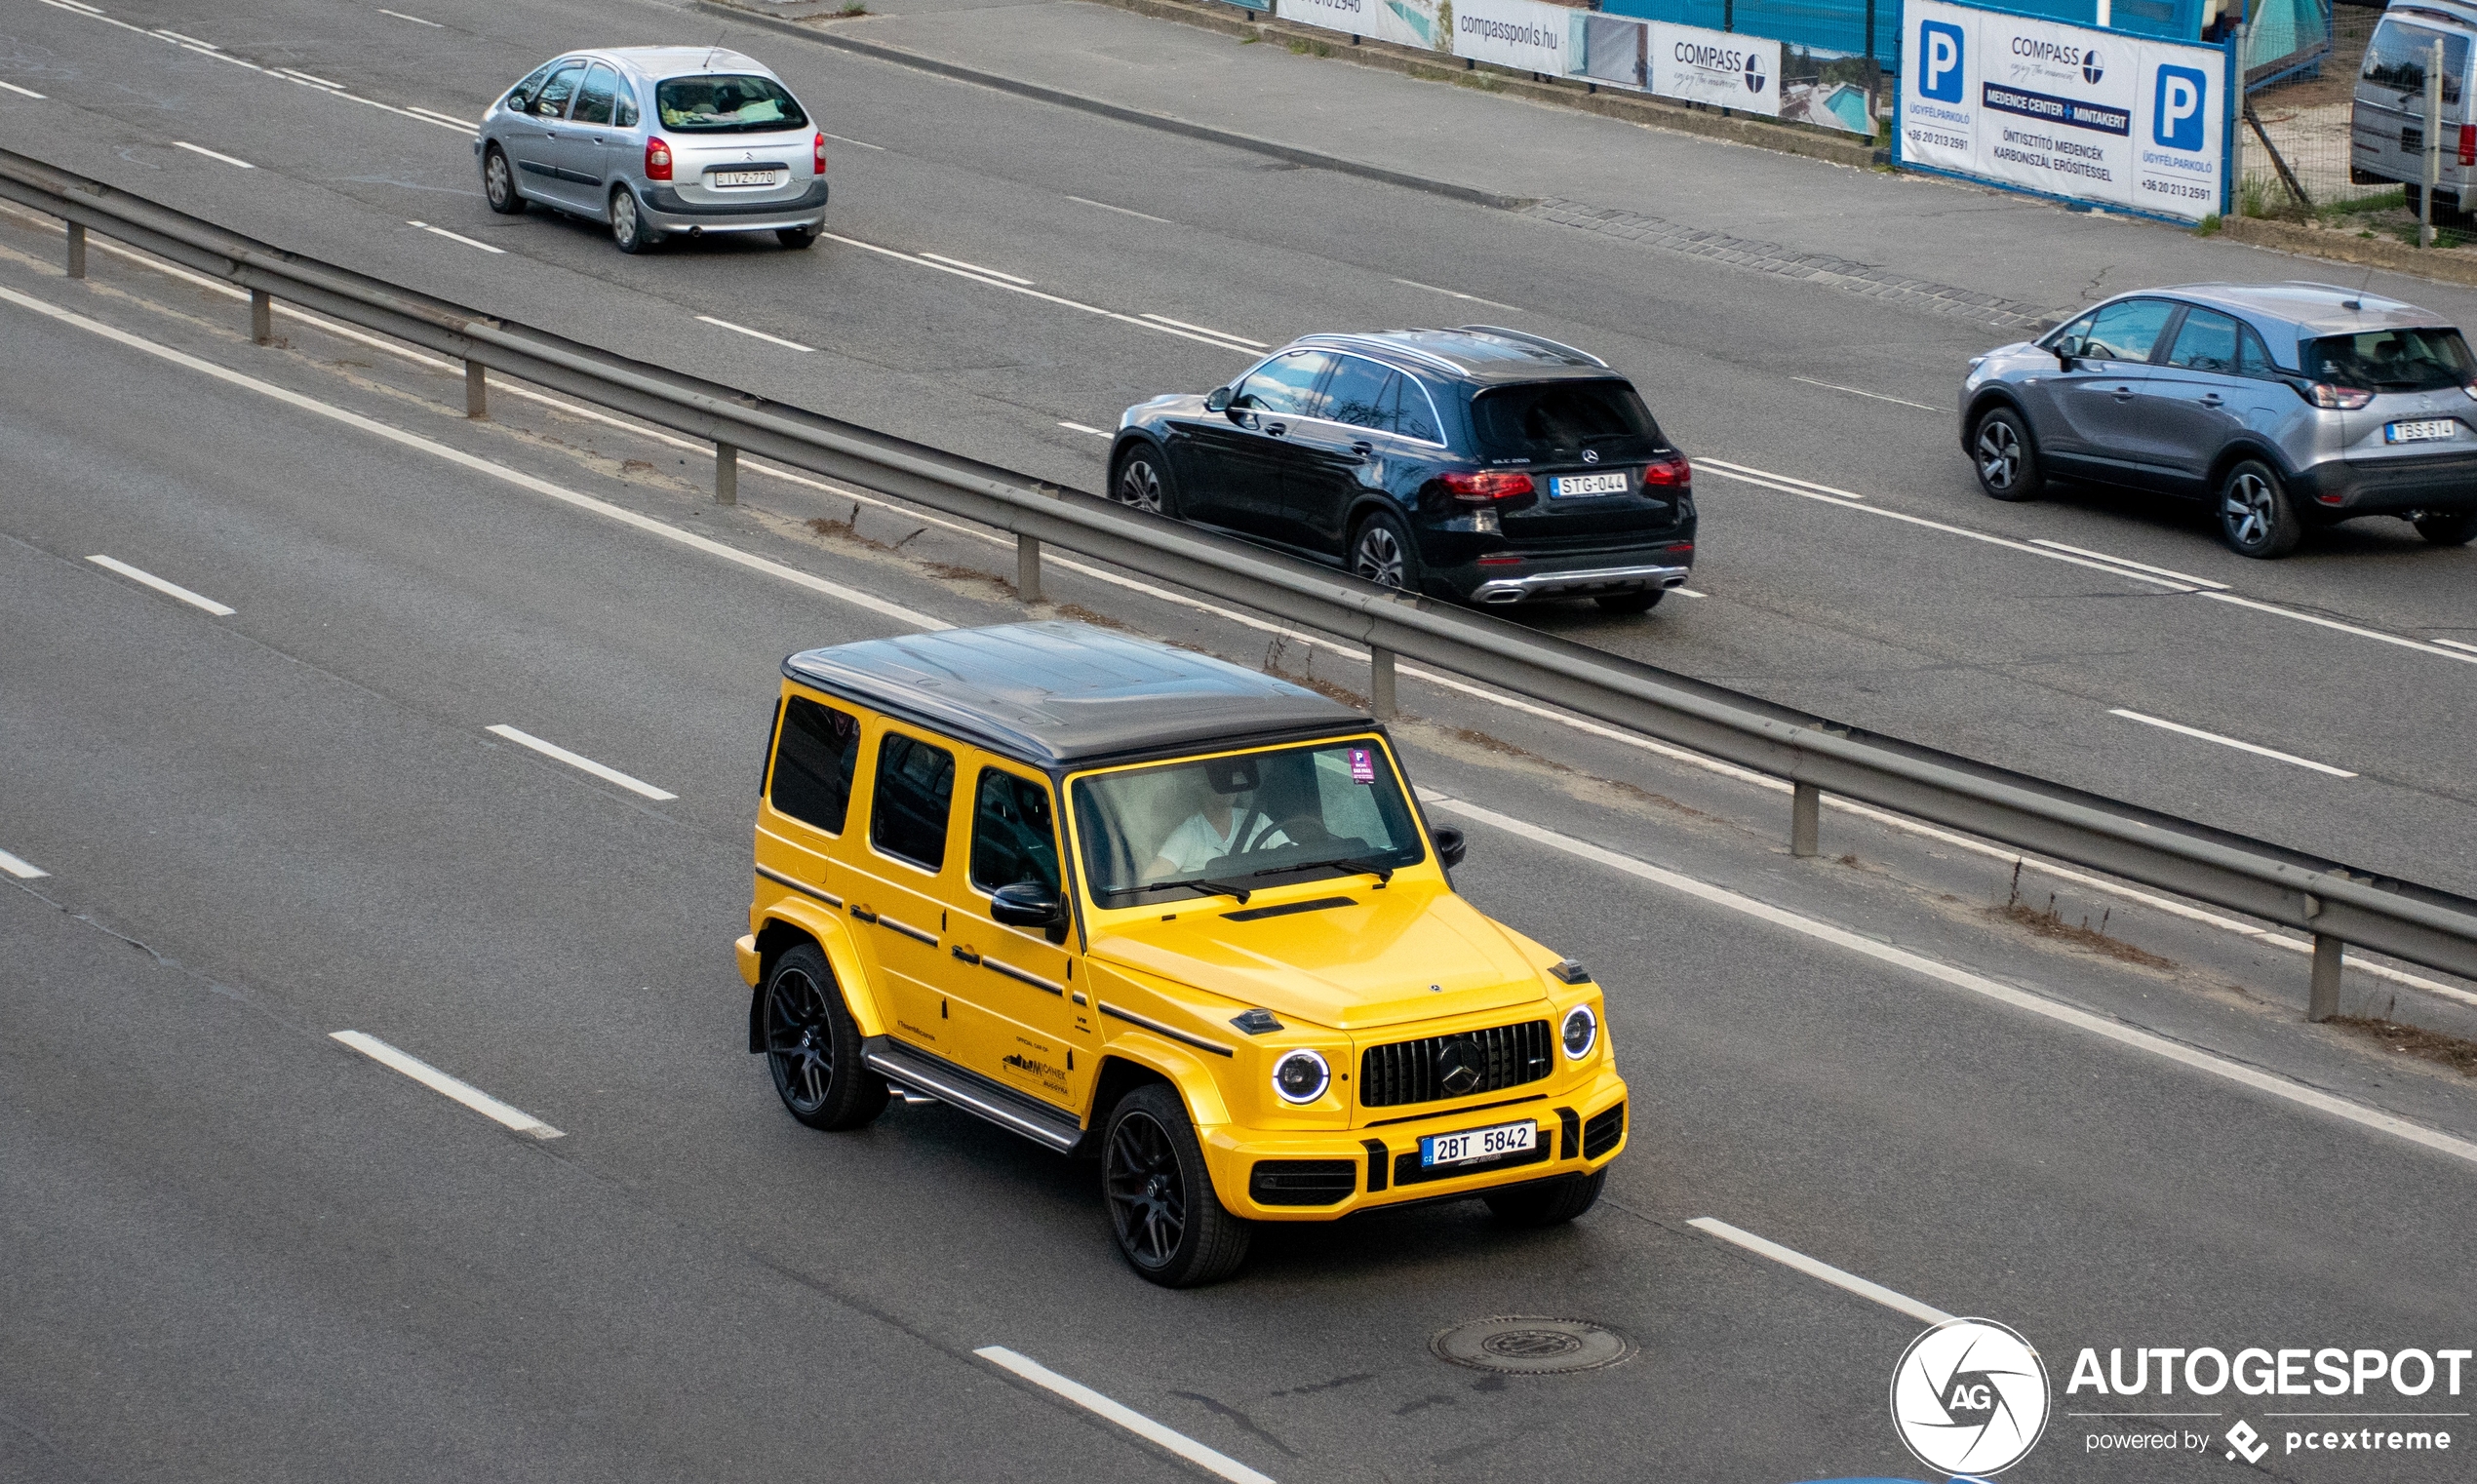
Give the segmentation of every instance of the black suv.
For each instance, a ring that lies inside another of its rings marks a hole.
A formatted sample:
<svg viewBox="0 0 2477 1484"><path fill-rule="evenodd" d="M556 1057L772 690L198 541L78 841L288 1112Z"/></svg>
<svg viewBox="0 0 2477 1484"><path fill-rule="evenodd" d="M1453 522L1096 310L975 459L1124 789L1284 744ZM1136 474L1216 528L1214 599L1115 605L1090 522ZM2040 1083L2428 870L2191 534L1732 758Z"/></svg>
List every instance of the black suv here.
<svg viewBox="0 0 2477 1484"><path fill-rule="evenodd" d="M1633 387L1595 357L1551 340L1503 328L1474 327L1303 336L1210 394L1161 396L1125 411L1112 453L1109 492L1119 501L1338 566L1377 584L1484 605L1590 597L1614 612L1644 612L1690 576L1696 522L1687 459L1666 440Z"/></svg>

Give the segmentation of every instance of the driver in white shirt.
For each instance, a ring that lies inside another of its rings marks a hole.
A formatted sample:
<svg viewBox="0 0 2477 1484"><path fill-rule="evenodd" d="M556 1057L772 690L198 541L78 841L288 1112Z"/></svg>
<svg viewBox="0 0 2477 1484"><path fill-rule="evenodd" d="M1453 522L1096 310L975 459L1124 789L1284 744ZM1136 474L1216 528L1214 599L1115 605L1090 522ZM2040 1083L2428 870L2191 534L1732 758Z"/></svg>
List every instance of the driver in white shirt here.
<svg viewBox="0 0 2477 1484"><path fill-rule="evenodd" d="M1213 790L1203 774L1195 774L1191 788L1197 802L1193 813L1164 839L1143 876L1149 881L1192 878L1204 871L1209 863L1222 857L1292 843L1272 817L1254 806L1252 788L1229 796Z"/></svg>

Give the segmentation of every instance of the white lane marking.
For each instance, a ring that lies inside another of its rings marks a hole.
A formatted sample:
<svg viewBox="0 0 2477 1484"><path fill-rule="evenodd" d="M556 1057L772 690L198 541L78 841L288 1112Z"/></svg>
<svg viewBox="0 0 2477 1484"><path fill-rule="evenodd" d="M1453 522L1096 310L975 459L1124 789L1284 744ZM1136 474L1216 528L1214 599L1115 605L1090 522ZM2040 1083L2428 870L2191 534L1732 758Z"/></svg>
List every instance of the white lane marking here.
<svg viewBox="0 0 2477 1484"><path fill-rule="evenodd" d="M1421 800L1551 848L1925 977L2312 1110L2418 1145L2477 1165L2477 1144L2453 1136L2117 1021L2054 1000L1639 860L1482 807L1421 790Z"/></svg>
<svg viewBox="0 0 2477 1484"><path fill-rule="evenodd" d="M1714 1218L1706 1217L1691 1219L1686 1225L1933 1326L1949 1321L1953 1316L1881 1285Z"/></svg>
<svg viewBox="0 0 2477 1484"><path fill-rule="evenodd" d="M1103 202L1069 194L1064 198L1079 203L1161 224L1176 225L1180 224L1164 218Z"/></svg>
<svg viewBox="0 0 2477 1484"><path fill-rule="evenodd" d="M833 134L826 134L826 137L845 143L876 151L885 152L885 146Z"/></svg>
<svg viewBox="0 0 2477 1484"><path fill-rule="evenodd" d="M2126 709L2110 709L2110 715L2173 732L2341 778L2356 778L2357 773L2277 750Z"/></svg>
<svg viewBox="0 0 2477 1484"><path fill-rule="evenodd" d="M18 856L5 850L0 850L0 872L20 879L33 879L47 877L49 873Z"/></svg>
<svg viewBox="0 0 2477 1484"><path fill-rule="evenodd" d="M1788 492L1828 496L1836 502L1858 502L1867 498L1856 492L1750 467L1705 455L1694 460L1697 468L1709 467L1745 482L1764 484Z"/></svg>
<svg viewBox="0 0 2477 1484"><path fill-rule="evenodd" d="M919 629L944 630L954 625L837 582L779 564L585 494L195 357L0 286L0 299L221 380L592 513L729 563L769 575Z"/></svg>
<svg viewBox="0 0 2477 1484"><path fill-rule="evenodd" d="M252 163L232 156L186 141L175 140L176 147L246 170L256 169Z"/></svg>
<svg viewBox="0 0 2477 1484"><path fill-rule="evenodd" d="M414 23L434 28L446 28L442 23L426 20L400 12L378 7L378 13Z"/></svg>
<svg viewBox="0 0 2477 1484"><path fill-rule="evenodd" d="M1057 425L1072 430L1083 432L1107 439L1114 438L1114 434L1104 429L1069 420L1059 420Z"/></svg>
<svg viewBox="0 0 2477 1484"><path fill-rule="evenodd" d="M653 801L662 801L676 800L676 795L502 722L487 728L490 732Z"/></svg>
<svg viewBox="0 0 2477 1484"><path fill-rule="evenodd" d="M213 43L173 31L167 28L158 27L153 30L152 34L185 45L203 48L212 51L220 49Z"/></svg>
<svg viewBox="0 0 2477 1484"><path fill-rule="evenodd" d="M918 255L1019 286L1031 286L1035 281L939 254L924 251Z"/></svg>
<svg viewBox="0 0 2477 1484"><path fill-rule="evenodd" d="M419 220L408 220L407 224L424 231L492 254L505 255L505 250Z"/></svg>
<svg viewBox="0 0 2477 1484"><path fill-rule="evenodd" d="M331 1032L331 1038L517 1132L544 1141L564 1137L563 1131L433 1067L376 1037L358 1031Z"/></svg>
<svg viewBox="0 0 2477 1484"><path fill-rule="evenodd" d="M1254 348L1068 298L986 275L981 270L972 270L827 231L821 235L833 241L1055 304L1154 332L1242 353L1253 353Z"/></svg>
<svg viewBox="0 0 2477 1484"><path fill-rule="evenodd" d="M2468 651L2472 653L2477 653L2477 644L2451 639L2436 639L2435 644Z"/></svg>
<svg viewBox="0 0 2477 1484"><path fill-rule="evenodd" d="M430 109L420 105L406 105L406 110L426 120L445 124L466 132L478 132L478 122L439 110Z"/></svg>
<svg viewBox="0 0 2477 1484"><path fill-rule="evenodd" d="M1270 348L1269 344L1231 332L1174 319L1158 313L1144 312L1142 318L1159 323L1196 332L1258 349Z"/></svg>
<svg viewBox="0 0 2477 1484"><path fill-rule="evenodd" d="M274 73L322 89L332 91L344 91L345 85L293 68L274 68Z"/></svg>
<svg viewBox="0 0 2477 1484"><path fill-rule="evenodd" d="M2477 663L2477 651L2461 652L2426 643L2240 597L2232 593L2210 592L2201 595L2210 599L2402 647L2413 649L2467 663Z"/></svg>
<svg viewBox="0 0 2477 1484"><path fill-rule="evenodd" d="M216 616L231 616L236 610L231 607L106 555L97 554L89 557L89 561L164 594L202 609Z"/></svg>
<svg viewBox="0 0 2477 1484"><path fill-rule="evenodd" d="M1516 306L1487 299L1472 294L1402 278L1396 277L1391 280L1397 284L1514 313L1525 313L1529 312Z"/></svg>
<svg viewBox="0 0 2477 1484"><path fill-rule="evenodd" d="M1680 586L1669 590L1679 595L1691 598L1700 599L1707 599L1710 595L1701 591Z"/></svg>
<svg viewBox="0 0 2477 1484"><path fill-rule="evenodd" d="M974 1354L1074 1403L1233 1484L1276 1484L1270 1477L1003 1347L990 1346L975 1349Z"/></svg>
<svg viewBox="0 0 2477 1484"><path fill-rule="evenodd" d="M96 17L102 17L103 13L98 7L85 3L81 0L46 0L46 3L54 4L58 8L68 9L80 12Z"/></svg>
<svg viewBox="0 0 2477 1484"><path fill-rule="evenodd" d="M694 317L702 322L803 353L814 353L814 348L708 315L700 314Z"/></svg>
<svg viewBox="0 0 2477 1484"><path fill-rule="evenodd" d="M1836 391L1871 400L1881 401L1931 412L1939 412L1945 410L1897 397L1839 384L1826 382L1807 377L1793 375L1789 379L1808 385Z"/></svg>
<svg viewBox="0 0 2477 1484"><path fill-rule="evenodd" d="M2150 573L2204 590L2225 591L2230 585L2102 552L2078 547L2045 538L2031 538L2031 544Z"/></svg>
<svg viewBox="0 0 2477 1484"><path fill-rule="evenodd" d="M38 99L45 99L47 96L14 84L0 81L0 89L31 98Z"/></svg>

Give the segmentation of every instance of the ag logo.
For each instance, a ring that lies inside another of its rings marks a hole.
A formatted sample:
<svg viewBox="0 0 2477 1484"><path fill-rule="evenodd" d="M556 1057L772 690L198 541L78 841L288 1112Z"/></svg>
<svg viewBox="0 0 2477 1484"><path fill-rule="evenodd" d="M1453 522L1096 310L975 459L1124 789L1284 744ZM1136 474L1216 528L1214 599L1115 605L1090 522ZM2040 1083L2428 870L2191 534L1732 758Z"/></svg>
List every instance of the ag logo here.
<svg viewBox="0 0 2477 1484"><path fill-rule="evenodd" d="M2007 1326L1984 1319L1962 1318L1942 1323L1913 1341L1897 1366L1891 1388L1891 1411L1904 1442L1921 1462L1947 1474L1990 1475L2017 1464L2037 1443L2049 1415L2050 1395L2042 1361L2024 1338Z"/></svg>
<svg viewBox="0 0 2477 1484"><path fill-rule="evenodd" d="M2086 83L2095 86L2100 83L2103 75L2103 67L2099 54L2094 50L2083 53L2081 71Z"/></svg>
<svg viewBox="0 0 2477 1484"><path fill-rule="evenodd" d="M1750 93L1760 95L1764 90L1767 80L1761 69L1758 56L1750 50L1746 59L1744 76L1746 86Z"/></svg>

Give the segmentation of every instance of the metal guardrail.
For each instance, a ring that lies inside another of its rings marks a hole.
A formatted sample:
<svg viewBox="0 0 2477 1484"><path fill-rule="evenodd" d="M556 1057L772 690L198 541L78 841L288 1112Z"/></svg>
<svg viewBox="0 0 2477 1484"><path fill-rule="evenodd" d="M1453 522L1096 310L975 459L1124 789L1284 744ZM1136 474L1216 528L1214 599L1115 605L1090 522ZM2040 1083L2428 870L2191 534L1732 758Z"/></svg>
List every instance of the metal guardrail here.
<svg viewBox="0 0 2477 1484"><path fill-rule="evenodd" d="M84 273L85 234L92 230L251 291L254 334L266 339L273 297L465 362L469 411L482 413L486 368L718 446L717 501L734 497L738 449L901 498L1016 535L1023 596L1038 596L1040 543L1048 543L1370 647L1375 710L1390 716L1396 655L1792 782L1791 850L1814 854L1820 796L1833 794L2311 934L2315 942L2309 1018L2335 1014L2345 944L2477 979L2477 902L1817 718L1469 610L1369 586L1317 566L776 402L628 358L280 250L118 189L0 149L0 195L69 222L69 271Z"/></svg>

